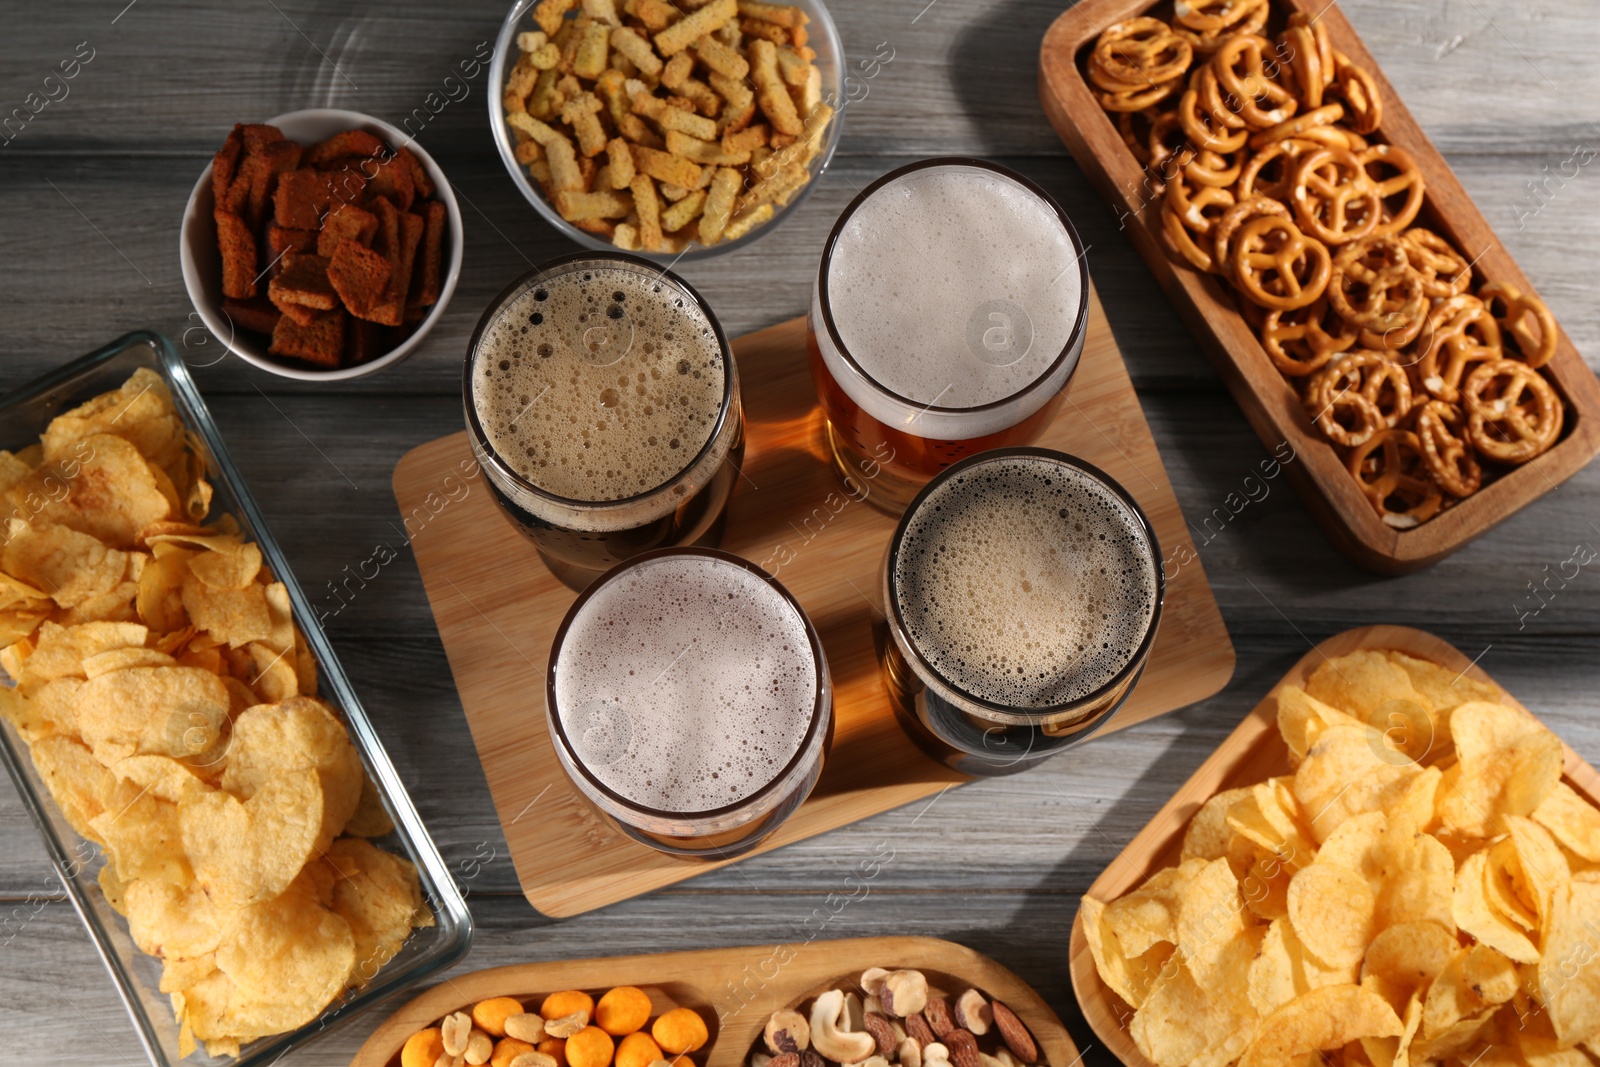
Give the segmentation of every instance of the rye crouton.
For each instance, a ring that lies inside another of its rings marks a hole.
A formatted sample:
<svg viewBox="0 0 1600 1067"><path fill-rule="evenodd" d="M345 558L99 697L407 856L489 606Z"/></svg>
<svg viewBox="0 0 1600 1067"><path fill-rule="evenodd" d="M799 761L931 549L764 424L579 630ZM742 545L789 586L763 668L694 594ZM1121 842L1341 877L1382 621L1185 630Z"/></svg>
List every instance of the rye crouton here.
<svg viewBox="0 0 1600 1067"><path fill-rule="evenodd" d="M299 324L287 314L280 318L273 332L269 352L280 357L300 359L321 366L331 368L341 366L344 341L346 313L342 309L319 313L308 324Z"/></svg>
<svg viewBox="0 0 1600 1067"><path fill-rule="evenodd" d="M237 299L249 298L257 295L257 256L255 240L244 220L234 213L218 210L214 214L222 263L222 288L225 296Z"/></svg>

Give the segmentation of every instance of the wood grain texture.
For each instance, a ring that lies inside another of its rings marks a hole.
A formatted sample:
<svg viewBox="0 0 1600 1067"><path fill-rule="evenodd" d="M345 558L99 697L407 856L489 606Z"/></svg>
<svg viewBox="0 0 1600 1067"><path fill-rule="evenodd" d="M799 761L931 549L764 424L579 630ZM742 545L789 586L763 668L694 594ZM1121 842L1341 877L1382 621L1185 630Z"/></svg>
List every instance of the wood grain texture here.
<svg viewBox="0 0 1600 1067"><path fill-rule="evenodd" d="M1441 665L1488 684L1499 684L1465 654L1437 636L1406 627L1379 625L1354 629L1326 639L1305 654L1149 822L1089 888L1086 895L1108 904L1129 891L1158 871L1178 864L1185 830L1191 818L1208 799L1222 791L1250 785L1291 772L1289 753L1278 730L1278 693L1287 686L1304 686L1311 673L1325 661L1360 650L1397 650ZM1075 994L1086 1019L1101 1041L1128 1067L1152 1067L1136 1046L1127 1027L1132 1011L1101 980L1088 945L1081 912L1074 923L1071 942L1071 971ZM1600 804L1600 774L1563 741L1565 752L1564 781L1593 804ZM1504 691L1504 703L1531 714L1511 693Z"/></svg>
<svg viewBox="0 0 1600 1067"><path fill-rule="evenodd" d="M37 5L9 20L0 41L0 113L9 113L80 40L99 49L65 100L52 102L0 150L0 212L7 314L0 319L0 390L12 388L135 327L157 328L182 344L229 445L303 584L325 609L330 636L418 809L470 899L479 933L466 969L521 962L765 943L806 924L826 937L916 933L957 939L1005 963L1036 988L1066 1021L1091 1067L1117 1062L1077 1015L1064 952L1079 896L1311 642L1376 619L1429 629L1467 651L1592 761L1600 758L1600 717L1593 715L1600 648L1600 582L1593 567L1555 577L1578 543L1600 543L1600 467L1591 467L1432 569L1378 581L1338 556L1281 478L1236 515L1226 505L1267 454L1097 192L1041 114L1036 85L1039 41L1069 0L862 0L832 4L852 64L890 44L896 58L855 91L835 161L803 208L753 249L685 270L733 336L802 314L827 229L859 187L914 157L939 153L984 154L1040 183L1068 209L1087 246L1091 272L1239 656L1233 684L1210 700L1112 735L1016 778L977 782L698 877L691 882L556 924L542 920L523 897L387 480L408 449L461 429L459 371L468 336L485 301L530 264L570 250L523 203L492 150L481 89L437 113L420 136L465 199L466 255L461 289L421 352L391 373L341 387L293 385L226 358L195 325L178 273L176 224L191 185L232 122L308 106L347 106L399 123L501 19L510 0L462 0L446 9L423 0L288 0L223 7L191 0L104 3ZM1591 364L1600 366L1593 283L1600 266L1600 182L1592 165L1543 199L1528 190L1582 145L1600 145L1600 27L1591 0L1338 0L1379 65ZM53 901L44 851L13 790L0 785L0 1041L70 1067L140 1064L134 1034L70 905ZM285 1056L282 1067L343 1067L377 1019L370 1016ZM895 852L865 897L842 904L846 876L882 846ZM399 554L364 586L351 579L381 540Z"/></svg>
<svg viewBox="0 0 1600 1067"><path fill-rule="evenodd" d="M1054 22L1041 47L1039 89L1046 114L1104 197L1129 217L1129 235L1265 444L1288 441L1301 458L1289 475L1304 502L1335 545L1361 565L1385 574L1407 573L1436 562L1581 470L1600 449L1600 384L1560 326L1556 351L1544 370L1567 405L1561 440L1541 455L1486 482L1480 490L1413 529L1397 530L1382 521L1336 452L1309 421L1294 385L1274 367L1256 334L1239 314L1235 299L1218 278L1174 262L1160 233L1163 202L1147 190L1145 172L1096 101L1078 61L1106 25L1151 10L1152 0L1085 0ZM1278 10L1304 13L1324 23L1334 46L1371 74L1383 102L1382 124L1376 136L1411 153L1426 184L1421 220L1472 257L1478 282L1504 282L1527 294L1535 290L1411 114L1342 12L1317 0L1283 0Z"/></svg>
<svg viewBox="0 0 1600 1067"><path fill-rule="evenodd" d="M498 513L492 495L471 483L479 476L463 433L419 447L400 461L394 487L496 806L528 900L547 915L568 916L668 885L723 864L669 856L627 838L583 800L568 780L549 742L541 696L553 635L574 598ZM810 798L758 851L771 849L943 791L964 777L928 760L898 726L882 683L872 633L883 612L876 600L882 558L896 520L843 492L828 461L821 414L806 362L804 321L798 319L732 342L740 369L747 438L742 477L730 504L722 546L766 567L799 599L822 638L834 687L835 737L821 778ZM1062 410L1037 443L1080 456L1120 481L1139 501L1167 552L1168 581L1161 625L1140 684L1102 732L1128 726L1212 695L1232 676L1233 651L1101 308L1092 291L1087 339ZM544 861L551 852L583 851L585 863L577 869Z"/></svg>
<svg viewBox="0 0 1600 1067"><path fill-rule="evenodd" d="M641 987L651 996L653 1016L679 1006L697 1010L708 1023L711 1035L706 1049L695 1056L706 1067L739 1067L759 1041L769 1015L780 1008L793 1007L829 988L856 988L861 972L870 967L922 970L933 987L953 996L971 986L1011 1007L1034 1034L1048 1067L1073 1067L1080 1054L1053 1011L1031 987L998 963L964 946L928 937L878 937L765 945L652 955L602 958L563 963L535 963L488 969L457 976L408 1002L385 1021L360 1048L349 1067L398 1067L400 1048L412 1033L489 996L510 995L532 1004L553 991L576 988L598 994L619 984Z"/></svg>

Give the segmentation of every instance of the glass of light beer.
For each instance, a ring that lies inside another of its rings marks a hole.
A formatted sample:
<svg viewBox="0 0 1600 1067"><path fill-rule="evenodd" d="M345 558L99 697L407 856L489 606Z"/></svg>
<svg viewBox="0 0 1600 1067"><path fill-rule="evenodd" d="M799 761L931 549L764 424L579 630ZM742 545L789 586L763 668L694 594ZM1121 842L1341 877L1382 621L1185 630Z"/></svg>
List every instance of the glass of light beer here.
<svg viewBox="0 0 1600 1067"><path fill-rule="evenodd" d="M967 774L992 776L1018 772L1087 738L1121 706L1137 682L1158 629L1164 593L1158 542L1144 514L1121 486L1095 467L1058 451L1015 447L971 457L944 470L921 490L901 518L888 549L882 580L886 619L878 640L887 686L899 721L930 756Z"/></svg>
<svg viewBox="0 0 1600 1067"><path fill-rule="evenodd" d="M547 722L560 762L582 795L628 835L663 852L719 860L747 852L777 828L807 798L820 775L833 724L831 682L819 637L792 593L759 567L735 555L714 549L682 548L650 551L616 567L579 595L556 634L547 672Z"/></svg>
<svg viewBox="0 0 1600 1067"><path fill-rule="evenodd" d="M808 318L808 347L833 462L853 492L896 514L931 477L964 457L993 448L1030 444L1050 424L1080 357L1086 332L1089 278L1081 244L1071 222L1051 197L1030 180L985 160L948 157L921 161L893 171L869 185L841 215L825 244Z"/></svg>
<svg viewBox="0 0 1600 1067"><path fill-rule="evenodd" d="M743 424L736 370L724 333L705 301L685 281L645 260L623 254L583 254L552 259L517 280L492 302L477 324L464 365L464 407L471 445L504 514L536 547L553 573L579 589L615 563L656 547L715 543L743 456Z"/></svg>

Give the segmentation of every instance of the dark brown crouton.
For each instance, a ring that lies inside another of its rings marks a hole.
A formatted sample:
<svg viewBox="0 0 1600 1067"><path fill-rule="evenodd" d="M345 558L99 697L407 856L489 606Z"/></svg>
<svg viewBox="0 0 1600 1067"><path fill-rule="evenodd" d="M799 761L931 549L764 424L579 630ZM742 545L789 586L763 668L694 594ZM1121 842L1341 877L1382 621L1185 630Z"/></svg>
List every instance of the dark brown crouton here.
<svg viewBox="0 0 1600 1067"><path fill-rule="evenodd" d="M272 334L281 315L279 311L267 298L259 296L245 300L223 299L222 309L234 326L264 334Z"/></svg>
<svg viewBox="0 0 1600 1067"><path fill-rule="evenodd" d="M353 129L335 135L308 148L303 159L309 166L320 166L339 157L348 155L369 156L386 152L386 147L380 139L366 131Z"/></svg>
<svg viewBox="0 0 1600 1067"><path fill-rule="evenodd" d="M282 270L269 284L269 293L274 303L281 307L286 303L299 305L317 310L332 310L338 306L338 296L328 278L329 259L314 254L289 252L283 256Z"/></svg>
<svg viewBox="0 0 1600 1067"><path fill-rule="evenodd" d="M388 259L354 240L345 240L340 243L331 260L327 272L331 285L350 312L361 319L372 319L374 310L387 296L392 269Z"/></svg>
<svg viewBox="0 0 1600 1067"><path fill-rule="evenodd" d="M219 210L214 213L222 262L223 292L225 296L238 299L256 296L257 257L255 241L248 226L237 214Z"/></svg>
<svg viewBox="0 0 1600 1067"><path fill-rule="evenodd" d="M447 219L447 211L444 204L437 201L430 201L423 206L423 216L425 224L418 265L415 270L408 305L412 307L426 307L436 303L440 295L442 268L442 242Z"/></svg>
<svg viewBox="0 0 1600 1067"><path fill-rule="evenodd" d="M335 204L323 219L322 229L317 236L317 254L331 258L344 240L353 240L364 246L369 246L378 228L378 217L369 212L352 204Z"/></svg>
<svg viewBox="0 0 1600 1067"><path fill-rule="evenodd" d="M341 365L344 340L346 313L341 309L320 313L308 324L301 325L287 315L280 318L273 333L269 351L273 355L304 360L323 367L335 368Z"/></svg>

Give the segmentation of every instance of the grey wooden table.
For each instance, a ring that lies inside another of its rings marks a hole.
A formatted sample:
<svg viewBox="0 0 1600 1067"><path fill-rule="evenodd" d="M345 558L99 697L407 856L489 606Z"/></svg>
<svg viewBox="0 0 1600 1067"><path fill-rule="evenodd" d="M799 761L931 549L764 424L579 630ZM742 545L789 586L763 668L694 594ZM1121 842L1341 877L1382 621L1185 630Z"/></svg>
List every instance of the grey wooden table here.
<svg viewBox="0 0 1600 1067"><path fill-rule="evenodd" d="M1474 656L1590 760L1599 759L1600 574L1583 571L1534 617L1528 591L1582 544L1600 543L1600 467L1592 468L1459 554L1422 574L1386 581L1355 570L1332 550L1286 486L1244 512L1201 552L1239 656L1234 682L1213 700L1108 738L1023 776L954 790L925 817L905 808L605 911L553 924L522 899L413 560L404 552L328 623L331 636L436 841L466 889L480 930L467 968L520 961L778 941L823 908L825 938L908 932L954 938L996 957L1033 983L1067 1020L1089 1064L1113 1063L1079 1017L1068 981L1067 942L1078 896L1309 642L1358 624L1392 621L1434 630ZM488 297L533 263L568 249L519 197L488 140L484 74L429 121L420 139L453 180L466 218L466 267L452 306L421 352L393 371L345 386L300 386L224 358L193 315L179 279L177 225L189 189L230 124L310 106L348 107L399 122L499 28L504 3L340 0L117 0L24 6L10 0L0 41L0 115L10 115L64 58L85 62L65 94L0 135L1 390L9 389L134 327L154 328L181 342L250 484L312 598L393 535L392 467L408 448L460 428L459 365L470 329ZM1065 0L853 0L835 11L851 61L892 51L850 110L836 161L798 215L752 249L685 270L735 336L801 314L827 227L858 188L908 158L958 152L995 158L1039 181L1065 204L1090 247L1090 266L1185 511L1193 517L1215 507L1266 454L1100 201L1045 123L1034 93L1038 40ZM1372 51L1591 363L1600 360L1600 164L1564 174L1600 144L1600 23L1591 0L1342 0ZM0 1059L78 1066L142 1062L134 1034L70 905L48 898L50 866L12 789L0 786L0 910L13 915L0 951ZM378 1020L374 1016L288 1056L286 1064L343 1064ZM872 854L892 855L864 896L843 880Z"/></svg>

